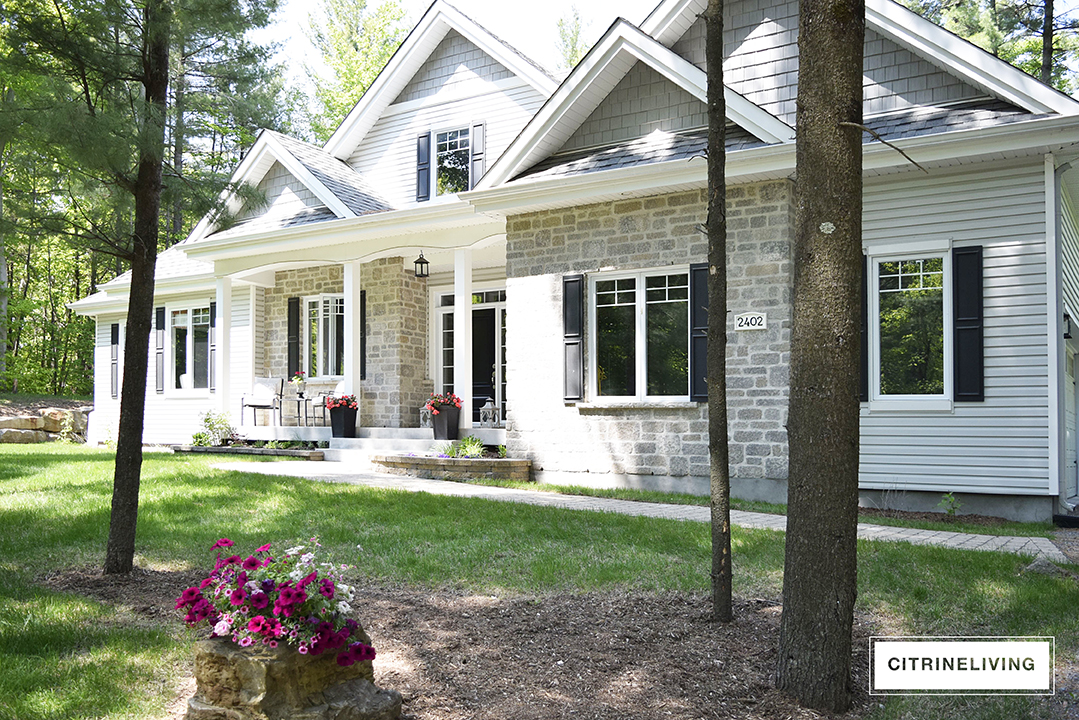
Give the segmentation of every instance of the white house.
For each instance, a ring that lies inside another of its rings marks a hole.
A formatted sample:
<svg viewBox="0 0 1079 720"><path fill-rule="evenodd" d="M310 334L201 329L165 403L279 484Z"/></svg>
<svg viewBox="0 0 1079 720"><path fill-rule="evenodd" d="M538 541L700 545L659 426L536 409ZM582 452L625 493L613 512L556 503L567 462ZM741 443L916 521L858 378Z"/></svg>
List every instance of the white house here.
<svg viewBox="0 0 1079 720"><path fill-rule="evenodd" d="M288 377L299 368L311 375L311 390L342 387L361 396L360 441L332 440L330 457L350 458L373 436L416 437L420 406L432 390L455 390L466 400L461 425L532 460L537 480L708 491L707 408L703 401L704 237L697 229L706 214L703 0L663 0L639 27L618 19L561 84L450 6L436 1L327 145L321 148L265 131L233 178L261 188L269 202L256 208L229 197L234 224L207 217L186 241L160 256L145 442L175 442L189 439L205 409L225 410L240 422L241 399L256 377ZM1076 496L1074 343L1068 320L1079 312L1079 149L1079 104L889 0L868 0L864 72L865 124L928 171L867 133L864 147L866 294L860 483L865 501L932 509L946 492L957 493L967 511L1046 519ZM798 4L787 0L734 0L725 9L730 330L728 351L731 469L736 495L776 500L785 494ZM91 439L106 439L116 426L126 275L74 306L97 321L98 343ZM330 438L323 427L304 427L286 399L285 426L243 426L251 437ZM472 429L478 406L490 399L501 411L501 429ZM430 263L430 278L417 278L412 265L421 252Z"/></svg>

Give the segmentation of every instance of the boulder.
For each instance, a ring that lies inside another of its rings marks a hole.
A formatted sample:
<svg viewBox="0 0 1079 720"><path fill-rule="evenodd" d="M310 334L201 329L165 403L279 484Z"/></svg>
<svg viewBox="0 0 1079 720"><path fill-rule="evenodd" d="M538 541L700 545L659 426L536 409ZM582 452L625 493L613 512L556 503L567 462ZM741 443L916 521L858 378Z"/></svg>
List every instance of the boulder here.
<svg viewBox="0 0 1079 720"><path fill-rule="evenodd" d="M72 417L72 411L58 408L48 408L40 410L40 414L44 430L51 433L60 433L63 429L65 418Z"/></svg>
<svg viewBox="0 0 1079 720"><path fill-rule="evenodd" d="M49 434L41 430L7 429L0 429L0 443L13 444L25 444L46 442L52 439Z"/></svg>
<svg viewBox="0 0 1079 720"><path fill-rule="evenodd" d="M6 417L0 418L0 429L38 430L44 429L44 422L41 417L27 416L19 416L17 417Z"/></svg>
<svg viewBox="0 0 1079 720"><path fill-rule="evenodd" d="M373 665L371 661L359 662L347 667L338 666L335 653L303 656L293 647L284 643L273 649L263 646L241 648L227 638L216 638L197 642L195 649L196 694L188 702L186 720L393 720L400 717L402 698L399 692L377 688L373 681ZM354 639L367 641L362 633Z"/></svg>

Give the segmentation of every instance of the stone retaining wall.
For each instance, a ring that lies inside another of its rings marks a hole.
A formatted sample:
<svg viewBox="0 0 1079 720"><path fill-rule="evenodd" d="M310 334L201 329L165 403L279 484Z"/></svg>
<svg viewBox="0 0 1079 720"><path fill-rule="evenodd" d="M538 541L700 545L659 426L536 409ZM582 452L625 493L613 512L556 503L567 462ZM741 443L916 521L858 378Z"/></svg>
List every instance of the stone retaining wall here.
<svg viewBox="0 0 1079 720"><path fill-rule="evenodd" d="M428 479L466 481L479 478L521 481L530 481L532 462L526 460L498 458L446 458L402 455L400 456L372 456L369 461L380 470L388 473Z"/></svg>
<svg viewBox="0 0 1079 720"><path fill-rule="evenodd" d="M94 408L88 407L71 410L56 408L46 408L39 411L37 415L27 415L12 417L0 417L0 443L17 444L24 444L48 442L63 438L84 443L87 430L88 414Z"/></svg>

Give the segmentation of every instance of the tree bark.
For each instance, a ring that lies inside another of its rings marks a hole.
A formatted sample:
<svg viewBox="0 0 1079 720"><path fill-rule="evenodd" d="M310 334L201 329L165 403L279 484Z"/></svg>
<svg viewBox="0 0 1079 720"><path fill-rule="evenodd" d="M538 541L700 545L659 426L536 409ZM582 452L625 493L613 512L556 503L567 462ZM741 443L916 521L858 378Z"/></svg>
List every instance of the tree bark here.
<svg viewBox="0 0 1079 720"><path fill-rule="evenodd" d="M720 623L733 620L729 458L726 397L726 337L727 313L725 179L725 135L726 121L723 76L723 0L709 0L704 16L706 25L706 60L708 83L707 95L709 119L708 142L708 294L709 302L707 350L711 516L713 615Z"/></svg>
<svg viewBox="0 0 1079 720"><path fill-rule="evenodd" d="M1042 54L1040 76L1040 81L1048 85L1052 84L1053 49L1054 43L1054 0L1044 0L1043 24L1042 33Z"/></svg>
<svg viewBox="0 0 1079 720"><path fill-rule="evenodd" d="M144 11L144 80L146 113L141 130L138 172L134 190L135 218L131 259L131 282L128 307L121 404L110 525L104 569L105 574L128 573L133 567L137 520L147 379L149 340L153 311L153 297L160 211L168 84L168 62L171 9L167 0L149 0Z"/></svg>
<svg viewBox="0 0 1079 720"><path fill-rule="evenodd" d="M842 123L862 124L862 73L865 15L863 0L803 0L800 6L796 173L796 204L790 396L788 427L789 449L788 514L777 686L809 707L844 712L851 702L851 633L856 592L856 539L858 493L862 187L860 130Z"/></svg>

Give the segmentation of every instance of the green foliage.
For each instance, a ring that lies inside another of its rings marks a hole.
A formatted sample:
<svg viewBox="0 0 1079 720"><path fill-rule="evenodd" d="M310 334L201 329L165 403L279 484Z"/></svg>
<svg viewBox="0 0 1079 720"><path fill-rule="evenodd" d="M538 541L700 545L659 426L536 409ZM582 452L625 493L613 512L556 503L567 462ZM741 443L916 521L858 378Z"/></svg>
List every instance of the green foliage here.
<svg viewBox="0 0 1079 720"><path fill-rule="evenodd" d="M203 445L220 446L236 437L236 429L232 426L230 416L226 413L219 413L212 411L206 411L200 415L201 430L195 433L193 437L193 445ZM199 443L200 436L206 442Z"/></svg>
<svg viewBox="0 0 1079 720"><path fill-rule="evenodd" d="M202 447L216 446L216 444L213 440L210 434L204 431L196 431L192 437L192 445Z"/></svg>
<svg viewBox="0 0 1079 720"><path fill-rule="evenodd" d="M476 436L468 435L459 440L456 447L456 457L467 458L481 458L484 454L484 446L482 440Z"/></svg>
<svg viewBox="0 0 1079 720"><path fill-rule="evenodd" d="M586 53L588 49L585 45L582 36L582 22L577 8L574 4L567 13L557 21L558 37L558 49L561 56L561 68L565 70L571 70Z"/></svg>
<svg viewBox="0 0 1079 720"><path fill-rule="evenodd" d="M498 458L507 458L507 447L504 445L498 445L497 448Z"/></svg>
<svg viewBox="0 0 1079 720"><path fill-rule="evenodd" d="M937 507L941 508L950 518L954 518L958 510L962 507L962 503L951 491L943 495L941 500L938 504Z"/></svg>
<svg viewBox="0 0 1079 720"><path fill-rule="evenodd" d="M397 0L386 0L373 12L368 12L366 0L323 0L317 13L309 15L309 38L330 70L328 77L322 75L316 68L309 66L305 69L314 86L316 107L309 113L312 133L322 142L328 139L374 81L409 31L402 23L406 13Z"/></svg>

